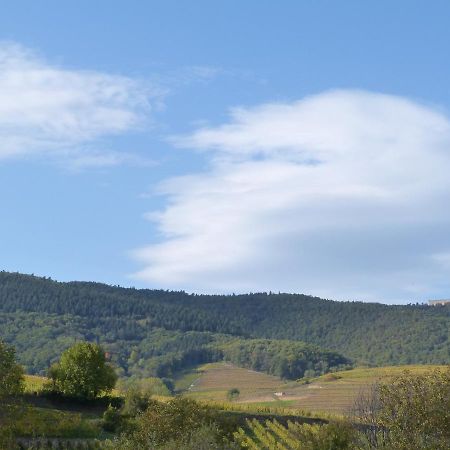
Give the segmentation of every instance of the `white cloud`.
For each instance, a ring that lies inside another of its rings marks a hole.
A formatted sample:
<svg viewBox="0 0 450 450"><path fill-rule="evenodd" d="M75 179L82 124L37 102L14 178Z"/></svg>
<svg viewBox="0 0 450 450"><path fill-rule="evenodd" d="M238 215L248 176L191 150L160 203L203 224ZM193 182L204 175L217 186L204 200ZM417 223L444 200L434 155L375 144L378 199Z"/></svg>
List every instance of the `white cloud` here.
<svg viewBox="0 0 450 450"><path fill-rule="evenodd" d="M137 81L126 77L90 71L66 69L51 64L31 51L15 43L3 42L0 46L0 159L36 156L47 158L57 158L62 157L67 159L84 157L86 162L90 157L98 166L100 150L90 153L85 147L105 136L123 133L143 125L143 121L150 108L149 99L156 98L162 93L152 90ZM110 165L113 161L110 154L103 156Z"/></svg>
<svg viewBox="0 0 450 450"><path fill-rule="evenodd" d="M449 266L432 255L449 253L450 247L450 121L442 112L403 98L361 91L331 91L291 103L262 105L257 107L232 109L229 124L200 129L187 136L174 138L177 145L211 153L210 172L167 180L160 189L168 198L168 206L162 211L149 215L149 219L155 221L162 235L161 243L138 249L135 254L144 266L135 276L157 286L208 292L257 291L264 290L301 292L341 299L404 301L441 294L450 287Z"/></svg>

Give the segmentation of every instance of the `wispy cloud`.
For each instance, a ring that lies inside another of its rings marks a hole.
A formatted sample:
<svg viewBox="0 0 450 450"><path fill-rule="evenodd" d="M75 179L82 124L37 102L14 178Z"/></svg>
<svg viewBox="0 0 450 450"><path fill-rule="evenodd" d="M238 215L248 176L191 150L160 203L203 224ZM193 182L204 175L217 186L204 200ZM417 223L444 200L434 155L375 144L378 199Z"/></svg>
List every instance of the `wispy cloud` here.
<svg viewBox="0 0 450 450"><path fill-rule="evenodd" d="M210 171L167 180L159 189L168 197L167 208L149 215L161 232L161 243L141 248L134 255L144 266L135 276L155 286L214 292L225 291L275 290L305 292L337 298L358 298L364 300L406 300L450 288L448 272L432 255L450 251L450 211L447 206L450 199L450 122L447 116L436 110L405 98L361 91L331 91L290 103L266 104L251 108L242 107L231 110L229 122L215 127L200 128L189 135L173 138L176 145L203 151L210 155Z"/></svg>
<svg viewBox="0 0 450 450"><path fill-rule="evenodd" d="M143 126L153 105L162 96L162 91L137 80L122 76L90 71L66 69L50 63L32 51L14 43L3 41L0 45L0 159L24 157L65 158L68 162L83 158L85 163L90 159L97 166L102 160L109 165L124 158L117 157L113 158L112 153L101 155L98 148L93 154L86 150L87 143L91 145L106 136L124 133Z"/></svg>

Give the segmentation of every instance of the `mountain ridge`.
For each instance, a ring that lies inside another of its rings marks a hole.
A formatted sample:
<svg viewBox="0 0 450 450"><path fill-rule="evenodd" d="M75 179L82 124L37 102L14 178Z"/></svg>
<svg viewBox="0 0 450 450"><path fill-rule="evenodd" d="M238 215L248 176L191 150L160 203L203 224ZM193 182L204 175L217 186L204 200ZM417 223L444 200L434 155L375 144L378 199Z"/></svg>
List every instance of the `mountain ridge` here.
<svg viewBox="0 0 450 450"><path fill-rule="evenodd" d="M98 339L105 335L120 336L125 333L124 328L139 330L138 321L145 321L147 329L156 328L180 332L218 333L246 338L300 341L338 352L361 364L373 365L404 364L447 364L450 360L450 306L429 306L424 304L392 305L348 301L344 302L322 299L301 294L261 293L226 295L189 294L183 291L171 291L117 287L94 282L59 282L43 277L6 272L0 272L0 313L9 314L8 320L12 320L14 314L69 315L80 319L89 328L99 328ZM129 333L133 342L141 339L143 330Z"/></svg>

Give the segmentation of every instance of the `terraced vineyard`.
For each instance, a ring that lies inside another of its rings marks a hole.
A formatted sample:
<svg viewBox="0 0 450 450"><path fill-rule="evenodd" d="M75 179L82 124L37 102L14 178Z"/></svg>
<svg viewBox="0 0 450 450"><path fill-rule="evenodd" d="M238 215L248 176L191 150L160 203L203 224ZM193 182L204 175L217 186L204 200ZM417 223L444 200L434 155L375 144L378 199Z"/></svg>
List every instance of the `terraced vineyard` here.
<svg viewBox="0 0 450 450"><path fill-rule="evenodd" d="M245 429L241 428L234 434L237 441L244 448L255 450L300 450L305 448L302 441L317 442L317 438L322 434L324 426L306 424L289 421L286 427L275 420L267 420L263 425L259 420L253 420L248 420Z"/></svg>
<svg viewBox="0 0 450 450"><path fill-rule="evenodd" d="M176 383L180 386L187 380L191 383L185 388L184 395L200 400L219 401L226 401L228 389L238 388L241 395L233 402L236 406L246 404L255 408L262 407L289 408L320 413L345 414L351 409L355 399L361 391L371 384L379 380L386 380L407 370L417 373L441 366L422 365L412 366L397 366L377 368L360 368L326 375L308 381L302 380L291 382L285 382L279 378L241 368L225 363L204 365L187 374Z"/></svg>
<svg viewBox="0 0 450 450"><path fill-rule="evenodd" d="M183 378L177 380L176 387L185 386L185 395L198 399L205 399L219 401L223 401L227 400L227 392L231 389L236 387L241 392L237 401L251 401L255 398L260 398L265 395L270 402L272 395L283 383L280 378L251 370L234 366L228 363L214 363L201 366L191 373L185 374ZM191 380L190 385L186 386L185 380Z"/></svg>

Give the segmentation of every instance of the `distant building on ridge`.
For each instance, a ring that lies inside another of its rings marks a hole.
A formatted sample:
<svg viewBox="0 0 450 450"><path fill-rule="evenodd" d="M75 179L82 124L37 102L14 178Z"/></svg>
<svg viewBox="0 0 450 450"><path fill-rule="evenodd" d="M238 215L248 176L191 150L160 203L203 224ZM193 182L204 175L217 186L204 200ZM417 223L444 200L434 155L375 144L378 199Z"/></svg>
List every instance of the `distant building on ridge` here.
<svg viewBox="0 0 450 450"><path fill-rule="evenodd" d="M430 300L428 301L429 305L435 306L436 305L443 305L450 304L450 299L442 299L440 300Z"/></svg>

